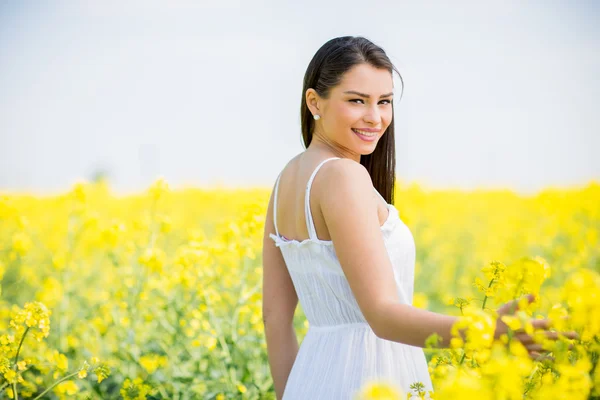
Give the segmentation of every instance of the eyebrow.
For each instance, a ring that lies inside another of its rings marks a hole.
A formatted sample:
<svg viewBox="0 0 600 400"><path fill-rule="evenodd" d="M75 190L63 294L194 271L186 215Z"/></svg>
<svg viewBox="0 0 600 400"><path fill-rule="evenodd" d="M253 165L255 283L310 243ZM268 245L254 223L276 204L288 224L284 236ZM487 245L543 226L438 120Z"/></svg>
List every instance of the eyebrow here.
<svg viewBox="0 0 600 400"><path fill-rule="evenodd" d="M354 94L362 97L369 98L370 98L370 95L362 93L356 91L350 90L351 91L346 91L343 93L350 94ZM393 92L391 92L380 96L380 98L387 97L389 97L393 95Z"/></svg>

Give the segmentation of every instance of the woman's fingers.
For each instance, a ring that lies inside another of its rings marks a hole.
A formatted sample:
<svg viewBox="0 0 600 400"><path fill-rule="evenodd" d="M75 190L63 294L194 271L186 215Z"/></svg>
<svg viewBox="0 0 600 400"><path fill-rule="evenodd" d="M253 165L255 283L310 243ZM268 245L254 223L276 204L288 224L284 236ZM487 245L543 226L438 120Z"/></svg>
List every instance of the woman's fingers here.
<svg viewBox="0 0 600 400"><path fill-rule="evenodd" d="M556 340L560 337L558 336L563 336L569 339L577 339L580 337L579 336L576 332L572 331L568 332L545 331L544 333L548 339Z"/></svg>
<svg viewBox="0 0 600 400"><path fill-rule="evenodd" d="M538 344L534 343L532 344L528 344L526 347L527 351L530 352L541 352L545 350L541 344Z"/></svg>
<svg viewBox="0 0 600 400"><path fill-rule="evenodd" d="M502 305L497 311L499 315L504 315L509 313L514 312L519 309L518 304L520 299L516 299L511 301L510 301ZM526 297L529 303L533 302L536 298L534 294L530 294L523 297Z"/></svg>
<svg viewBox="0 0 600 400"><path fill-rule="evenodd" d="M544 336L545 334L546 339L553 340L558 340L561 336L565 337L569 339L576 339L580 336L575 332L564 332L548 331L544 331ZM526 345L536 343L534 336L527 334L523 332L519 332L514 335L515 339L519 340L522 344ZM574 348L571 344L570 349Z"/></svg>
<svg viewBox="0 0 600 400"><path fill-rule="evenodd" d="M571 332L564 332L563 335L564 335L570 339L579 339L580 337L578 333L573 331L569 331Z"/></svg>
<svg viewBox="0 0 600 400"><path fill-rule="evenodd" d="M552 324L551 320L546 318L547 319L531 319L530 321L534 329L541 329L545 330L549 329L552 325ZM513 332L518 333L523 333L526 331L522 328L517 329Z"/></svg>
<svg viewBox="0 0 600 400"><path fill-rule="evenodd" d="M533 328L539 330L546 330L550 328L552 324L550 320L548 319L534 319L530 320L531 323ZM513 331L515 333L525 333L525 329L524 328L520 328Z"/></svg>
<svg viewBox="0 0 600 400"><path fill-rule="evenodd" d="M518 332L520 333L516 333L514 337L518 339L520 342L524 344L533 343L534 341L533 337L523 332Z"/></svg>
<svg viewBox="0 0 600 400"><path fill-rule="evenodd" d="M547 319L532 319L531 322L534 329L539 330L543 330L546 335L548 335L548 338L554 339L558 339L558 332L554 331L549 331L552 325L551 320ZM570 339L578 339L579 337L578 333L574 331L567 332L560 332L560 334ZM525 334L525 330L521 328L514 331L515 334Z"/></svg>
<svg viewBox="0 0 600 400"><path fill-rule="evenodd" d="M549 360L554 361L554 357L546 355L552 350L545 349L543 343L538 343L534 336L526 334L525 332L520 332L514 334L514 339L519 341L526 349L531 359L537 361ZM550 340L557 340L561 337L565 337L570 339L574 339L579 337L576 332L565 332L547 331L543 331L546 338ZM569 350L574 350L574 344L569 344Z"/></svg>
<svg viewBox="0 0 600 400"><path fill-rule="evenodd" d="M534 329L546 329L550 328L552 324L551 320L546 318L547 319L532 319L531 322Z"/></svg>
<svg viewBox="0 0 600 400"><path fill-rule="evenodd" d="M524 342L524 345L528 352L549 352L550 350L544 348L542 344L536 343L531 343L525 344ZM573 350L574 346L575 345L569 345L569 350Z"/></svg>
<svg viewBox="0 0 600 400"><path fill-rule="evenodd" d="M542 361L546 359L553 361L555 360L554 357L547 355L539 354L541 353L534 351L532 351L528 353L531 359L535 361Z"/></svg>

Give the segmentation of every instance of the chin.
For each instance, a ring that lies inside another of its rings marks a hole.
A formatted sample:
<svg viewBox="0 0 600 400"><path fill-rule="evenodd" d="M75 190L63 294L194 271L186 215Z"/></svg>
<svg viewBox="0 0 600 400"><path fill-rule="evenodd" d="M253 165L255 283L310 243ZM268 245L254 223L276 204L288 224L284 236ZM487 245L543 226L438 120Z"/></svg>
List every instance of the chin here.
<svg viewBox="0 0 600 400"><path fill-rule="evenodd" d="M363 155L369 155L373 153L375 149L376 146L373 146L373 147L369 149L370 148L364 148L364 147L360 149L356 152L358 153L362 156Z"/></svg>

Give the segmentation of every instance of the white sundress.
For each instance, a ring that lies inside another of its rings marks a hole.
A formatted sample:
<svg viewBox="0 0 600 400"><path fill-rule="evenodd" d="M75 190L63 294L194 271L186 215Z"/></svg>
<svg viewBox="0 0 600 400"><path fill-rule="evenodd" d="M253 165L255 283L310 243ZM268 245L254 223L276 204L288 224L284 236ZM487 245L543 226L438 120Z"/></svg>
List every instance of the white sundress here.
<svg viewBox="0 0 600 400"><path fill-rule="evenodd" d="M323 160L316 168L308 181L305 196L305 212L309 238L302 241L292 240L279 235L276 222L277 194L280 172L274 190L274 223L276 234L269 234L281 251L301 305L309 323L309 328L301 344L284 391L283 400L351 400L359 389L367 382L373 380L384 380L395 385L405 393L409 393L411 384L418 381L424 384L426 390L433 390L425 356L422 348L383 339L376 336L360 310L339 262L332 241L317 238L309 204L310 189L314 178L320 167L326 162L339 157ZM386 248L392 264L400 301L405 304L412 304L415 260L415 244L410 230L400 219L396 208L386 202L389 213L385 223L381 226ZM379 192L374 188L376 193L385 201Z"/></svg>

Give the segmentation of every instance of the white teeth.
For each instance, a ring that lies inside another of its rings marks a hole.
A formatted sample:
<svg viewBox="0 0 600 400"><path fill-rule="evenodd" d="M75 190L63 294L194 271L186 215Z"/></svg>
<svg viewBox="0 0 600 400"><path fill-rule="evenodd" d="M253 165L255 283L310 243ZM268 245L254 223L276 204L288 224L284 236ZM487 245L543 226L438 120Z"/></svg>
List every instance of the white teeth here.
<svg viewBox="0 0 600 400"><path fill-rule="evenodd" d="M371 137L377 136L377 133L372 133L363 131L356 129L351 129L354 131L361 134L362 135L366 136Z"/></svg>

